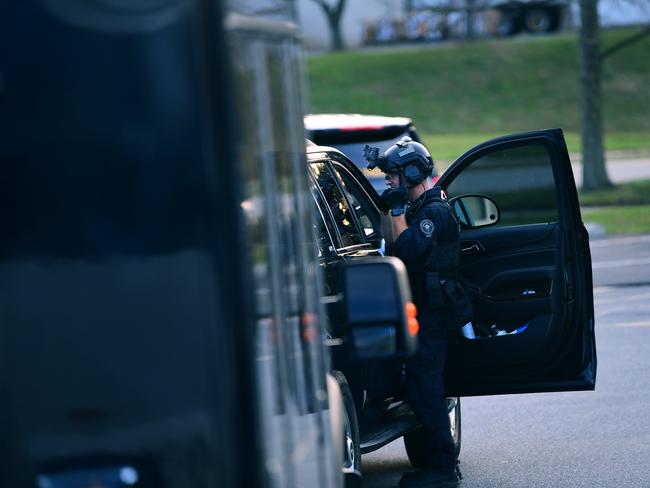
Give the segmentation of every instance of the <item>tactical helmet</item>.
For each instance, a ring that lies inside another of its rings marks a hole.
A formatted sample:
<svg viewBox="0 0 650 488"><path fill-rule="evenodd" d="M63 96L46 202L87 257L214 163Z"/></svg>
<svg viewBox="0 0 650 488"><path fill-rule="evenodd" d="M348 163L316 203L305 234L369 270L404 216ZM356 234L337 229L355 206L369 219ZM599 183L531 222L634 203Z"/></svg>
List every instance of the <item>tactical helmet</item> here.
<svg viewBox="0 0 650 488"><path fill-rule="evenodd" d="M371 169L377 167L386 174L399 173L403 176L404 182L408 187L412 187L422 182L434 172L434 166L432 158L424 145L414 141L409 137L405 137L391 146L380 156L375 156L374 160L366 156L370 163L368 166Z"/></svg>

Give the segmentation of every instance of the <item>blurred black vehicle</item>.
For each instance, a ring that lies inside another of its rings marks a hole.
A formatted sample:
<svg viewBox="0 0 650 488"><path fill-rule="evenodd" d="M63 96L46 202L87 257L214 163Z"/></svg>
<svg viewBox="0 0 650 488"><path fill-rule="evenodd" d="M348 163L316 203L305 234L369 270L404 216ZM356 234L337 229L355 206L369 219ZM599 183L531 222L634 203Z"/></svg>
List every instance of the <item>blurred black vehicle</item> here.
<svg viewBox="0 0 650 488"><path fill-rule="evenodd" d="M0 4L0 227L0 487L75 488L82 486L165 488L297 486L342 486L343 395L330 369L323 341L320 275L316 261L304 144L302 57L291 2L275 2L272 10L263 1L225 3L195 0L155 0L131 3L119 0L9 1ZM373 323L380 322L377 332L393 339L382 347L382 356L405 355L416 346L412 334L406 335L408 284L400 263L385 261L341 268L341 287L369 272L387 293L385 311L353 328L364 316L358 305L368 301L362 290L346 296L346 309L337 316L350 337L374 337ZM373 353L348 341L350 350L371 358ZM354 483L359 474L349 469L344 479Z"/></svg>

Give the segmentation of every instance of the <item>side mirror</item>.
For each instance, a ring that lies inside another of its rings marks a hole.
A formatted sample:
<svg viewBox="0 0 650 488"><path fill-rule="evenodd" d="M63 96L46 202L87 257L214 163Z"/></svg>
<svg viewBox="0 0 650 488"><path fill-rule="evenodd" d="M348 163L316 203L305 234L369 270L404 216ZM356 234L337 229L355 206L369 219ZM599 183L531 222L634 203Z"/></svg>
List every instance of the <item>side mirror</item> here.
<svg viewBox="0 0 650 488"><path fill-rule="evenodd" d="M483 227L496 224L500 218L500 211L495 201L488 197L481 195L464 195L452 198L449 202L453 207L460 221L462 227L468 229Z"/></svg>
<svg viewBox="0 0 650 488"><path fill-rule="evenodd" d="M417 349L417 334L419 327L415 316L416 311L411 299L410 288L405 267L399 259L392 257L365 257L361 260L352 260L345 264L341 270L343 283L341 289L343 293L341 316L347 332L351 356L356 359L367 359L405 357L412 355Z"/></svg>

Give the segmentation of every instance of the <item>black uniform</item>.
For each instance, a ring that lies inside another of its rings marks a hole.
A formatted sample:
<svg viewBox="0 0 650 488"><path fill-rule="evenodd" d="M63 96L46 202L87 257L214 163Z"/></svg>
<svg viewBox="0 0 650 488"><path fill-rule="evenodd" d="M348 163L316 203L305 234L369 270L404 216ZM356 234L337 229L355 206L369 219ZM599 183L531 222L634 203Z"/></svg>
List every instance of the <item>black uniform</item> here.
<svg viewBox="0 0 650 488"><path fill-rule="evenodd" d="M444 304L440 280L455 275L458 261L459 245L459 225L451 208L441 200L439 186L427 191L411 204L406 216L408 227L394 243L393 253L405 263L408 272L420 327L418 352L406 364L408 397L414 411L425 430L429 456L428 465L443 470L454 469L456 464L456 452L451 435L443 382L443 374L448 345L446 331L450 315Z"/></svg>

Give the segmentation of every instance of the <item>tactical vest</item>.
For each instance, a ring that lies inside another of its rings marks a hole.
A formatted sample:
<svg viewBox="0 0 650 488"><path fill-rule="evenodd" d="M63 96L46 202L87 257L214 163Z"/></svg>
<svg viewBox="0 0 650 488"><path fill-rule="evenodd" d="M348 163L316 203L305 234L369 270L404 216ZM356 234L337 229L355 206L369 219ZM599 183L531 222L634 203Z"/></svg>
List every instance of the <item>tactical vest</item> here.
<svg viewBox="0 0 650 488"><path fill-rule="evenodd" d="M448 234L446 239L441 242L437 242L431 251L426 263L427 283L427 288L430 300L436 301L441 297L448 314L448 322L447 327L452 330L462 327L473 319L474 312L471 298L458 276L457 269L460 258L460 224L454 209L448 202L438 199L448 208L450 217L455 223L455 235L450 239Z"/></svg>
<svg viewBox="0 0 650 488"><path fill-rule="evenodd" d="M437 240L428 257L425 264L427 272L437 272L444 276L456 276L456 270L459 263L460 245L460 225L454 209L444 200L440 196L440 187L434 187L433 192L434 196L433 201L445 205L449 211L449 215L453 222L455 228L455 232L447 232L442 241ZM412 210L413 213L417 212L419 206L415 206Z"/></svg>

